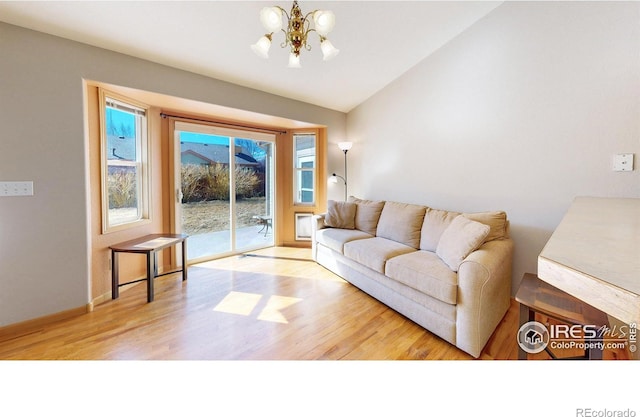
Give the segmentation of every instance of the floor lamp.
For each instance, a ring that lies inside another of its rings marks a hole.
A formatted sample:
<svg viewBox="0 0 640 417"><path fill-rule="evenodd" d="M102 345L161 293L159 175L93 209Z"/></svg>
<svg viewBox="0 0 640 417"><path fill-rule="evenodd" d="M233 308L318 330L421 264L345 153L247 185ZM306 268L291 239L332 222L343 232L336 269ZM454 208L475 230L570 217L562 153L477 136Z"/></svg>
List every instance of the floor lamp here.
<svg viewBox="0 0 640 417"><path fill-rule="evenodd" d="M338 147L343 151L344 155L344 177L340 176L335 173L332 174L332 182L337 183L337 178L343 179L345 190L345 196L344 200L347 201L348 194L347 187L347 153L352 147L352 142L339 142Z"/></svg>

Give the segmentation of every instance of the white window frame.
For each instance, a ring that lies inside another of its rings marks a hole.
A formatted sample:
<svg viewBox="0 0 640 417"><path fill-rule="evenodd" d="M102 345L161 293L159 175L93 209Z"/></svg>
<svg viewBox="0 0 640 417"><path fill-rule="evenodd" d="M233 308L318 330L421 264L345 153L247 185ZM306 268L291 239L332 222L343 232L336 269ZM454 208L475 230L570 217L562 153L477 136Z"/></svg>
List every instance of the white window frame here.
<svg viewBox="0 0 640 417"><path fill-rule="evenodd" d="M295 133L293 136L293 160L294 176L293 187L294 205L303 206L313 206L316 204L317 192L317 134L313 133ZM297 147L297 137L301 136L313 137L313 152L298 154ZM311 172L313 177L313 189L303 188L301 182L302 172ZM313 198L311 202L302 202L302 191L312 191ZM313 162L313 168L301 167L302 163L311 161Z"/></svg>
<svg viewBox="0 0 640 417"><path fill-rule="evenodd" d="M148 106L100 88L101 167L102 209L102 230L103 234L109 233L151 223L150 192L150 159ZM132 166L136 167L137 197L137 214L136 218L122 222L116 222L111 219L109 205L108 172L109 166ZM109 160L108 139L106 115L107 106L123 111L128 111L142 118L136 118L136 161L121 161Z"/></svg>

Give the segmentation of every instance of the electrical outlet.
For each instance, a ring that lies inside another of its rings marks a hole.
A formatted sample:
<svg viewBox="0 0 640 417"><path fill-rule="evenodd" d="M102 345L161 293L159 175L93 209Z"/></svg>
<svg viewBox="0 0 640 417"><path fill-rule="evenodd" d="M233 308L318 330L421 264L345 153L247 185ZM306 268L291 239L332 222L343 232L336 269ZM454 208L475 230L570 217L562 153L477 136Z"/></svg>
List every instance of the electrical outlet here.
<svg viewBox="0 0 640 417"><path fill-rule="evenodd" d="M11 196L33 196L33 181L2 181L0 184L0 196L8 197Z"/></svg>
<svg viewBox="0 0 640 417"><path fill-rule="evenodd" d="M626 153L624 154L618 154L614 155L613 168L614 171L633 171L633 167L634 153Z"/></svg>

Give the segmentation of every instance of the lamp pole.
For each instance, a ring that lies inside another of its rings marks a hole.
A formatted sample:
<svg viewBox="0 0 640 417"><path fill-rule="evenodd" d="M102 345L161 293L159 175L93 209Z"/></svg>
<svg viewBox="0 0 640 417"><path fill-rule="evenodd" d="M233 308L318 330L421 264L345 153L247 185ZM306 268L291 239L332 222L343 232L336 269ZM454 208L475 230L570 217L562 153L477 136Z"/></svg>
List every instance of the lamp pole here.
<svg viewBox="0 0 640 417"><path fill-rule="evenodd" d="M348 197L347 182L348 177L347 172L347 152L351 149L352 145L352 142L338 142L338 147L343 151L344 155L344 178L341 177L343 180L345 184L345 197L344 199L346 202Z"/></svg>
<svg viewBox="0 0 640 417"><path fill-rule="evenodd" d="M344 179L345 185L345 196L344 200L347 201L348 196L347 185L347 177L348 179L347 170L347 155L348 149L345 149L343 150L344 154L344 171L345 175Z"/></svg>
<svg viewBox="0 0 640 417"><path fill-rule="evenodd" d="M345 202L347 199L347 183L345 177L343 177L335 173L332 173L333 182L336 183L337 183L337 178L339 178L344 182L345 186Z"/></svg>

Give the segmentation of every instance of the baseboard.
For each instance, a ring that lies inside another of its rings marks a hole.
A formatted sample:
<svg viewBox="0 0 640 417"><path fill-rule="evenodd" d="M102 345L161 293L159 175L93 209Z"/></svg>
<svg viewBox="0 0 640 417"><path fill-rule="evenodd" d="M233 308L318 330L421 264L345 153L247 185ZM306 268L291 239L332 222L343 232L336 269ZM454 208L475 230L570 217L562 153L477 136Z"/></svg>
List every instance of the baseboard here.
<svg viewBox="0 0 640 417"><path fill-rule="evenodd" d="M283 243L281 246L285 247L302 248L311 248L311 242L309 241L288 241Z"/></svg>
<svg viewBox="0 0 640 417"><path fill-rule="evenodd" d="M112 298L112 291L108 291L108 292L101 295L93 299L91 303L92 305L96 306L111 300Z"/></svg>
<svg viewBox="0 0 640 417"><path fill-rule="evenodd" d="M83 315L93 310L93 303L86 304L87 305L45 316L9 325L4 327L0 327L0 342L12 339L31 333L37 332L45 326L55 322Z"/></svg>
<svg viewBox="0 0 640 417"><path fill-rule="evenodd" d="M91 311L93 310L93 306L97 306L106 302L112 300L112 292L111 290L92 299L91 304L92 306ZM135 282L130 284L126 284L119 288L119 293L121 294L139 285L147 285L143 282ZM161 275L167 271L177 268L170 265L160 267L158 271ZM141 275L130 279L130 281L142 280L146 278L146 275Z"/></svg>

